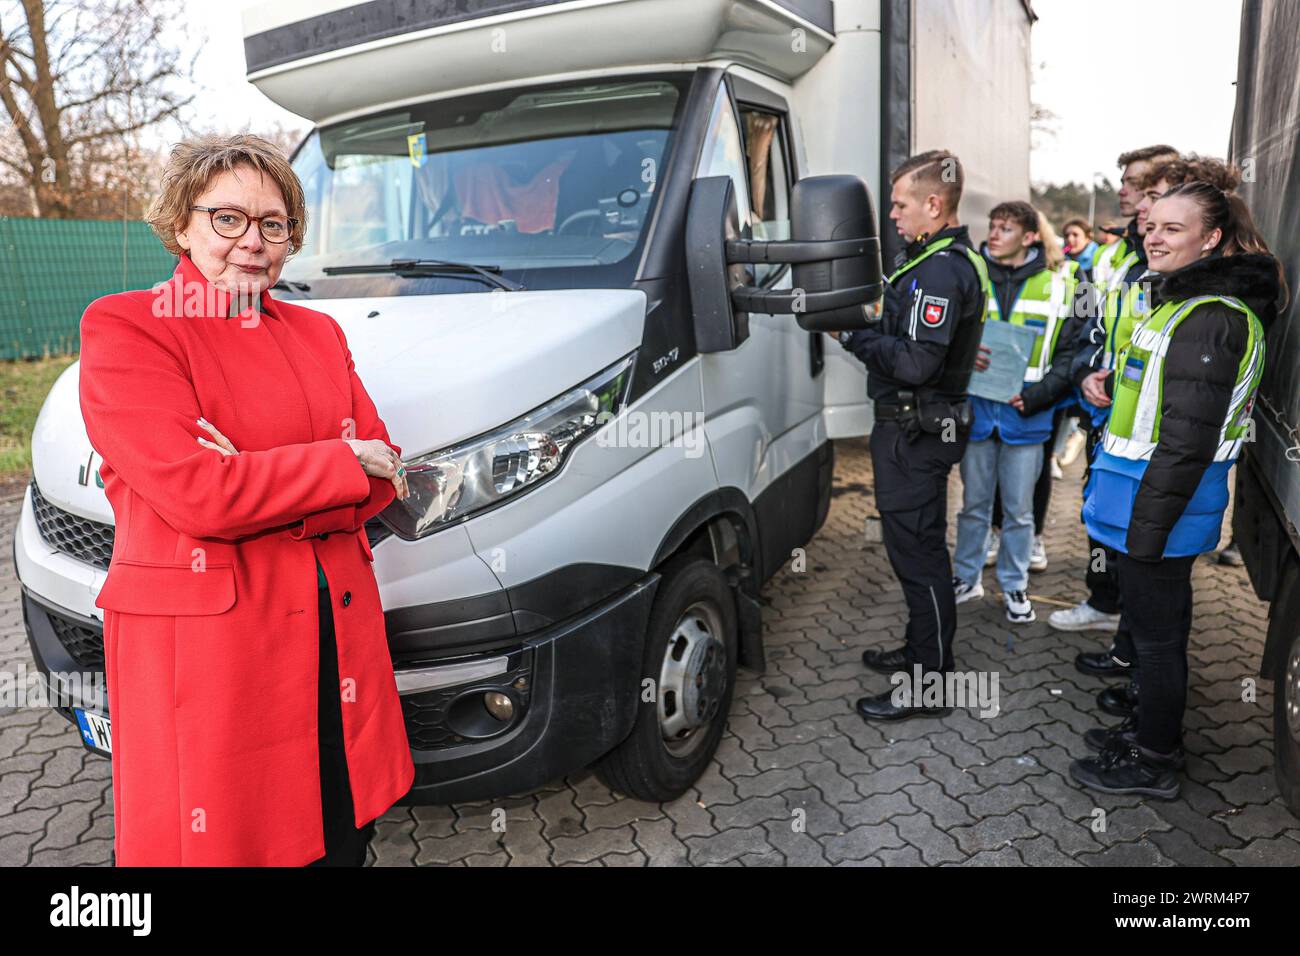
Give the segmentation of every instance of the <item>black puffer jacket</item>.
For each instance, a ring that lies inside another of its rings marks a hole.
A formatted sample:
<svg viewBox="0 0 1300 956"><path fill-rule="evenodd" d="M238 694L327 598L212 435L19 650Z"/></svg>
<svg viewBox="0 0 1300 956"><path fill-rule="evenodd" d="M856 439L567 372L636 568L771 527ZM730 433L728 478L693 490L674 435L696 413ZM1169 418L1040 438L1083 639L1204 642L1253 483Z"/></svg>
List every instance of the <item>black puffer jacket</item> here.
<svg viewBox="0 0 1300 956"><path fill-rule="evenodd" d="M1137 492L1126 541L1129 557L1154 562L1162 557L1169 533L1181 516L1216 454L1220 430L1229 408L1239 365L1248 345L1248 330L1239 313L1217 302L1197 307L1176 329L1164 361L1164 381L1159 439ZM1204 295L1237 296L1256 313L1266 329L1275 318L1280 291L1274 258L1266 255L1209 256L1159 278L1152 288L1152 310L1164 303ZM1113 372L1106 384L1109 392L1114 382Z"/></svg>

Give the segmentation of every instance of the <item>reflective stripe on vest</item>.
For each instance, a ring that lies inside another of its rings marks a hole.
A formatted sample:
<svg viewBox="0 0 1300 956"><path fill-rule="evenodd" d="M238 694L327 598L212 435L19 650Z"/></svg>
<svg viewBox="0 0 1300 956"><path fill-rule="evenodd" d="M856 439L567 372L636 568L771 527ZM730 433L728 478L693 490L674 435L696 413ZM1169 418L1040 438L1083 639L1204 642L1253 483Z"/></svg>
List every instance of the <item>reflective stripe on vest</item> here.
<svg viewBox="0 0 1300 956"><path fill-rule="evenodd" d="M984 294L984 306L980 319L981 323L988 317L989 303L994 297L991 283L983 256L966 246L958 246L965 254L976 270L980 286ZM892 286L898 278L918 265L927 258L953 244L955 240L951 235L927 246L921 253L891 274L886 281ZM915 330L916 318L914 314L909 327L909 336L915 339ZM919 299L912 304L915 313Z"/></svg>
<svg viewBox="0 0 1300 956"><path fill-rule="evenodd" d="M1025 382L1040 382L1050 367L1062 326L1070 314L1078 279L1076 262L1068 261L1056 270L1044 269L1028 278L1023 285L1013 305L1013 311L1008 321L1012 324L1032 327L1038 333L1025 375ZM996 294L989 296L988 314L990 319L1000 320L1001 316Z"/></svg>
<svg viewBox="0 0 1300 956"><path fill-rule="evenodd" d="M1223 296L1201 296L1167 303L1135 328L1131 341L1119 354L1113 390L1114 398L1102 443L1106 453L1134 461L1149 461L1158 441L1162 408L1164 360L1176 329L1191 311L1206 302L1220 302L1243 315L1248 324L1249 336L1246 351L1239 365L1237 378L1214 458L1216 462L1235 462L1247 431L1255 396L1264 367L1264 338L1262 326L1257 316L1239 299Z"/></svg>

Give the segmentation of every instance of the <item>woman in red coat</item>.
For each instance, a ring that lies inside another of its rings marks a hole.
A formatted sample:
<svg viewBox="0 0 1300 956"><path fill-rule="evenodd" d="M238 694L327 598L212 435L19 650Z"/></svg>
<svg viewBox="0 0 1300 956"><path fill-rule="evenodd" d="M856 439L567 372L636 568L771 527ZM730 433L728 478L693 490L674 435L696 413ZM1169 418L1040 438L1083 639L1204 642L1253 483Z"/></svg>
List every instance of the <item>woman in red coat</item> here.
<svg viewBox="0 0 1300 956"><path fill-rule="evenodd" d="M243 135L181 144L174 149L148 220L179 263L172 279L153 288L100 297L87 308L81 323L80 404L115 519L114 554L96 605L103 608L106 680L112 724L115 849L118 865L286 865L360 863L375 819L406 793L414 776L363 522L408 491L399 453L357 375L343 333L331 316L268 295L286 260L304 242L304 190L286 160L264 139Z"/></svg>

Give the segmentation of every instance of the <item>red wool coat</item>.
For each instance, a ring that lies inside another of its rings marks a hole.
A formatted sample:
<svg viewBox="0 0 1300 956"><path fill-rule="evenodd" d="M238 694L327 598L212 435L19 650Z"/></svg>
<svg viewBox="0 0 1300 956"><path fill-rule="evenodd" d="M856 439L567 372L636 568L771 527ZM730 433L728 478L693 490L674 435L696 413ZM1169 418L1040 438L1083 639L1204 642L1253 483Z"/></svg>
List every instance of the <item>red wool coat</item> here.
<svg viewBox="0 0 1300 956"><path fill-rule="evenodd" d="M363 522L394 499L392 482L367 476L343 438L381 439L397 451L353 367L344 335L331 316L262 294L262 312L227 318L229 300L184 256L167 287L108 295L90 304L81 320L80 405L116 522L115 543L107 580L95 603L105 611L105 670L112 725L115 850L118 865L302 865L324 855L317 732L318 627L316 559L327 576L335 621L345 744L358 827L379 816L408 790L414 776ZM228 456L198 444L200 415L228 437L241 454Z"/></svg>

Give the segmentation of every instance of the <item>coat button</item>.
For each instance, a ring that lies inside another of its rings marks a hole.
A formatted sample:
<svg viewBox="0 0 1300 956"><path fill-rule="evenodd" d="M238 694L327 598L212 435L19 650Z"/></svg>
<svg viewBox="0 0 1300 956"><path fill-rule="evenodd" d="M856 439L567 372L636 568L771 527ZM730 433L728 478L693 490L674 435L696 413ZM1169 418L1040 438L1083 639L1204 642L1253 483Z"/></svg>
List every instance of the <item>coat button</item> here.
<svg viewBox="0 0 1300 956"><path fill-rule="evenodd" d="M344 607L350 606L351 599L351 595L350 591L345 591L342 596L341 602Z"/></svg>

